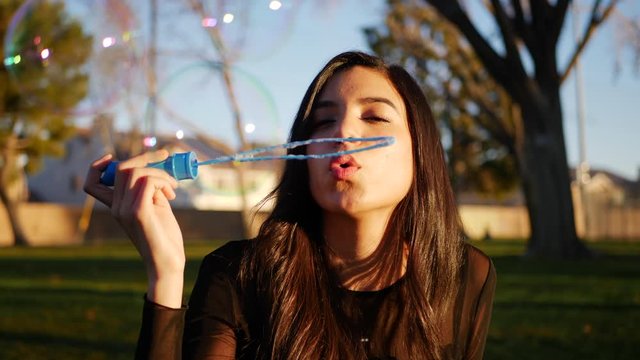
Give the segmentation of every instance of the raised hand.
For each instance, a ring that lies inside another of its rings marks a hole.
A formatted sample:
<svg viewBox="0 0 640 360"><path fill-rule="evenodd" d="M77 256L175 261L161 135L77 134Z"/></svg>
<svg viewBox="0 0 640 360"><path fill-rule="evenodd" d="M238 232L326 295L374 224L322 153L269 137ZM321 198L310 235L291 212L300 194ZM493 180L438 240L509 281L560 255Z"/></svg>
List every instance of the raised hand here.
<svg viewBox="0 0 640 360"><path fill-rule="evenodd" d="M100 177L103 171L111 161L111 156L107 155L95 161L89 169L84 186L85 191L109 207L113 215L126 232L145 263L148 280L147 296L149 300L168 307L179 308L182 304L182 299L185 258L182 234L178 224L169 204L176 196L177 181L163 170L145 167L149 163L166 159L169 154L165 149L153 152L148 152L119 163L113 188L100 184Z"/></svg>

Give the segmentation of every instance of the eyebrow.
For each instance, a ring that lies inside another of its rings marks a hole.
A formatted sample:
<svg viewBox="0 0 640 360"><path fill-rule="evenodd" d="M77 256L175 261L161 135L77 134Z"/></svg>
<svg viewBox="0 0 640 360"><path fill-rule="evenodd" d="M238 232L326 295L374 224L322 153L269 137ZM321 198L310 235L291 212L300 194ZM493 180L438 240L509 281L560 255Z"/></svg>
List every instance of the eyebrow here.
<svg viewBox="0 0 640 360"><path fill-rule="evenodd" d="M398 114L400 113L397 107L392 101L387 98L383 97L366 97L362 98L358 98L357 102L362 104L379 103L383 103L388 105L394 109ZM338 106L336 102L331 100L320 100L314 106L313 110L330 107L336 107Z"/></svg>

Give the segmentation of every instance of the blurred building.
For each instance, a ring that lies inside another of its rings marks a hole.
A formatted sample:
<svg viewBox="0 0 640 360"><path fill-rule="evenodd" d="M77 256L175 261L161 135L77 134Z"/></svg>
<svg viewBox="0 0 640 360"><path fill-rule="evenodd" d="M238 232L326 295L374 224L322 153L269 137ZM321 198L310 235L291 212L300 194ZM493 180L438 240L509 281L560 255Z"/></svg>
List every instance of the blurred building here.
<svg viewBox="0 0 640 360"><path fill-rule="evenodd" d="M121 133L115 132L109 119L101 119L88 129L79 129L76 136L67 142L65 156L61 158L45 158L41 171L28 177L29 200L33 202L42 202L81 206L86 201L86 195L83 190L84 179L91 163L106 153L116 153L116 158L125 159L142 150L142 137L134 133ZM242 209L242 195L244 194L250 207L259 203L276 185L282 163L275 161L267 161L237 164L227 163L199 167L196 180L182 180L177 191L177 196L172 205L177 208L191 208L201 210L214 210L237 211ZM179 139L174 136L160 136L154 139L155 149L163 148L172 153L194 151L199 161L230 155L230 151L222 142L202 137L198 138L185 138ZM241 187L239 183L238 166L242 167L244 183ZM140 146L133 146L135 142L140 142Z"/></svg>
<svg viewBox="0 0 640 360"><path fill-rule="evenodd" d="M210 214L215 212L222 223L229 225L242 208L243 191L250 208L259 203L277 184L283 162L250 162L242 164L227 163L199 167L197 180L181 180L173 206L184 221L194 221L190 227L191 237L200 238L211 235L211 230L207 230L214 218ZM31 204L37 202L61 204L77 209L87 202L87 196L82 189L85 176L91 162L107 152L115 153L117 158L124 159L143 150L143 137L139 134L114 132L109 119L102 118L97 120L92 128L79 130L76 136L66 143L67 151L63 158L44 158L42 172L29 176L28 182ZM593 169L580 188L573 173L572 191L574 199L576 226L579 236L592 240L605 239L640 239L640 179L630 180L608 171ZM496 198L467 191L457 195L458 204L465 231L471 239L528 238L530 233L529 221L524 197L520 191L508 192ZM199 160L206 160L229 154L233 151L220 141L201 136L179 139L175 136L161 136L156 139L154 148L166 148L170 153L194 151ZM242 166L244 186L239 186L239 173L236 166ZM75 218L68 227L73 230L79 221ZM206 219L196 223L194 219L201 215ZM260 209L269 212L270 203ZM228 238L236 238L239 231L234 230L236 234ZM231 226L217 226L223 230ZM242 228L240 222L233 228ZM48 236L49 230L42 233ZM190 210L207 210L194 212Z"/></svg>
<svg viewBox="0 0 640 360"><path fill-rule="evenodd" d="M574 200L574 208L578 233L589 239L622 238L630 239L640 237L640 172L635 180L631 180L606 170L596 169L590 169L581 183L576 180L576 172L572 170L572 192Z"/></svg>
<svg viewBox="0 0 640 360"><path fill-rule="evenodd" d="M576 230L579 236L590 240L611 239L640 239L640 175L634 181L605 170L592 169L581 186L575 179L575 171L572 169L572 182L571 187L574 204ZM464 191L457 194L457 201L466 234L473 239L510 238L526 238L530 236L530 227L525 198L520 190L515 190L496 197L471 191Z"/></svg>

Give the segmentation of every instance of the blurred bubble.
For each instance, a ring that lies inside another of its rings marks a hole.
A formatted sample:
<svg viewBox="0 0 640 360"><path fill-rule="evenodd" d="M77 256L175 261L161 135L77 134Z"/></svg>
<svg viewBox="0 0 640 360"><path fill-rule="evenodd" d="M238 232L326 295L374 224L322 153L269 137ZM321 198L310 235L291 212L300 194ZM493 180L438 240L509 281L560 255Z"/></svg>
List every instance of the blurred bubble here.
<svg viewBox="0 0 640 360"><path fill-rule="evenodd" d="M274 100L263 84L254 76L237 67L228 68L243 124L236 128L235 114L224 86L222 67L219 63L202 61L186 65L160 82L157 103L158 128L169 129L176 131L182 130L181 151L197 151L199 160L206 160L240 151L239 130L252 148L283 143L287 135L282 131ZM183 182L179 186L192 196L196 208L206 209L215 204L216 209L239 210L241 205L241 194L246 194L248 203L255 204L263 198L276 185L278 164L266 162L257 162L246 166L245 182L243 186L239 185L237 173L231 163L200 167L197 181L191 182Z"/></svg>
<svg viewBox="0 0 640 360"><path fill-rule="evenodd" d="M46 111L81 116L95 114L105 110L115 102L125 86L133 67L135 56L136 19L126 3L118 0L29 0L24 2L12 17L6 32L4 42L4 63L12 82L28 106L41 108Z"/></svg>
<svg viewBox="0 0 640 360"><path fill-rule="evenodd" d="M228 68L228 75L232 85L242 124L236 126L236 114L226 89L221 64L203 61L186 64L165 78L159 80L159 86L157 98L157 127L174 131L183 130L183 137L205 136L226 144L233 152L241 149L238 129L242 129L246 140L251 146L282 143L286 137L281 127L274 99L263 83L256 77L236 67Z"/></svg>
<svg viewBox="0 0 640 360"><path fill-rule="evenodd" d="M292 32L296 13L300 5L300 0L264 1L250 1L217 0L208 2L203 15L202 26L214 31L219 37L229 59L234 60L242 59L259 60L276 52L280 47L286 43Z"/></svg>

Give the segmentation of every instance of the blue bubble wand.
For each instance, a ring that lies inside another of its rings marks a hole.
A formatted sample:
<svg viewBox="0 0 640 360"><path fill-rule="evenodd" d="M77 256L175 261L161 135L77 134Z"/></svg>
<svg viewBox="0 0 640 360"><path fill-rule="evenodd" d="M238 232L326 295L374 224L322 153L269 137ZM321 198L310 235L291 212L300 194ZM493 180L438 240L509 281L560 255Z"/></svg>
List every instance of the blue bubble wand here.
<svg viewBox="0 0 640 360"><path fill-rule="evenodd" d="M146 166L162 169L177 180L196 179L198 172L198 166L205 165L210 165L228 162L249 162L271 160L298 160L317 159L335 157L346 155L388 146L395 143L395 137L384 136L382 137L348 138L324 138L296 141L278 145L263 147L237 153L233 155L218 157L210 160L202 161L198 161L194 152L178 153L171 155L166 159L158 162L150 163ZM283 149L291 149L315 143L326 143L329 142L335 142L339 143L348 142L374 142L374 144L359 148L322 154L310 154L304 155L296 154L274 155L260 155ZM118 162L113 160L104 171L100 179L101 183L108 186L113 186L115 179L115 174Z"/></svg>

